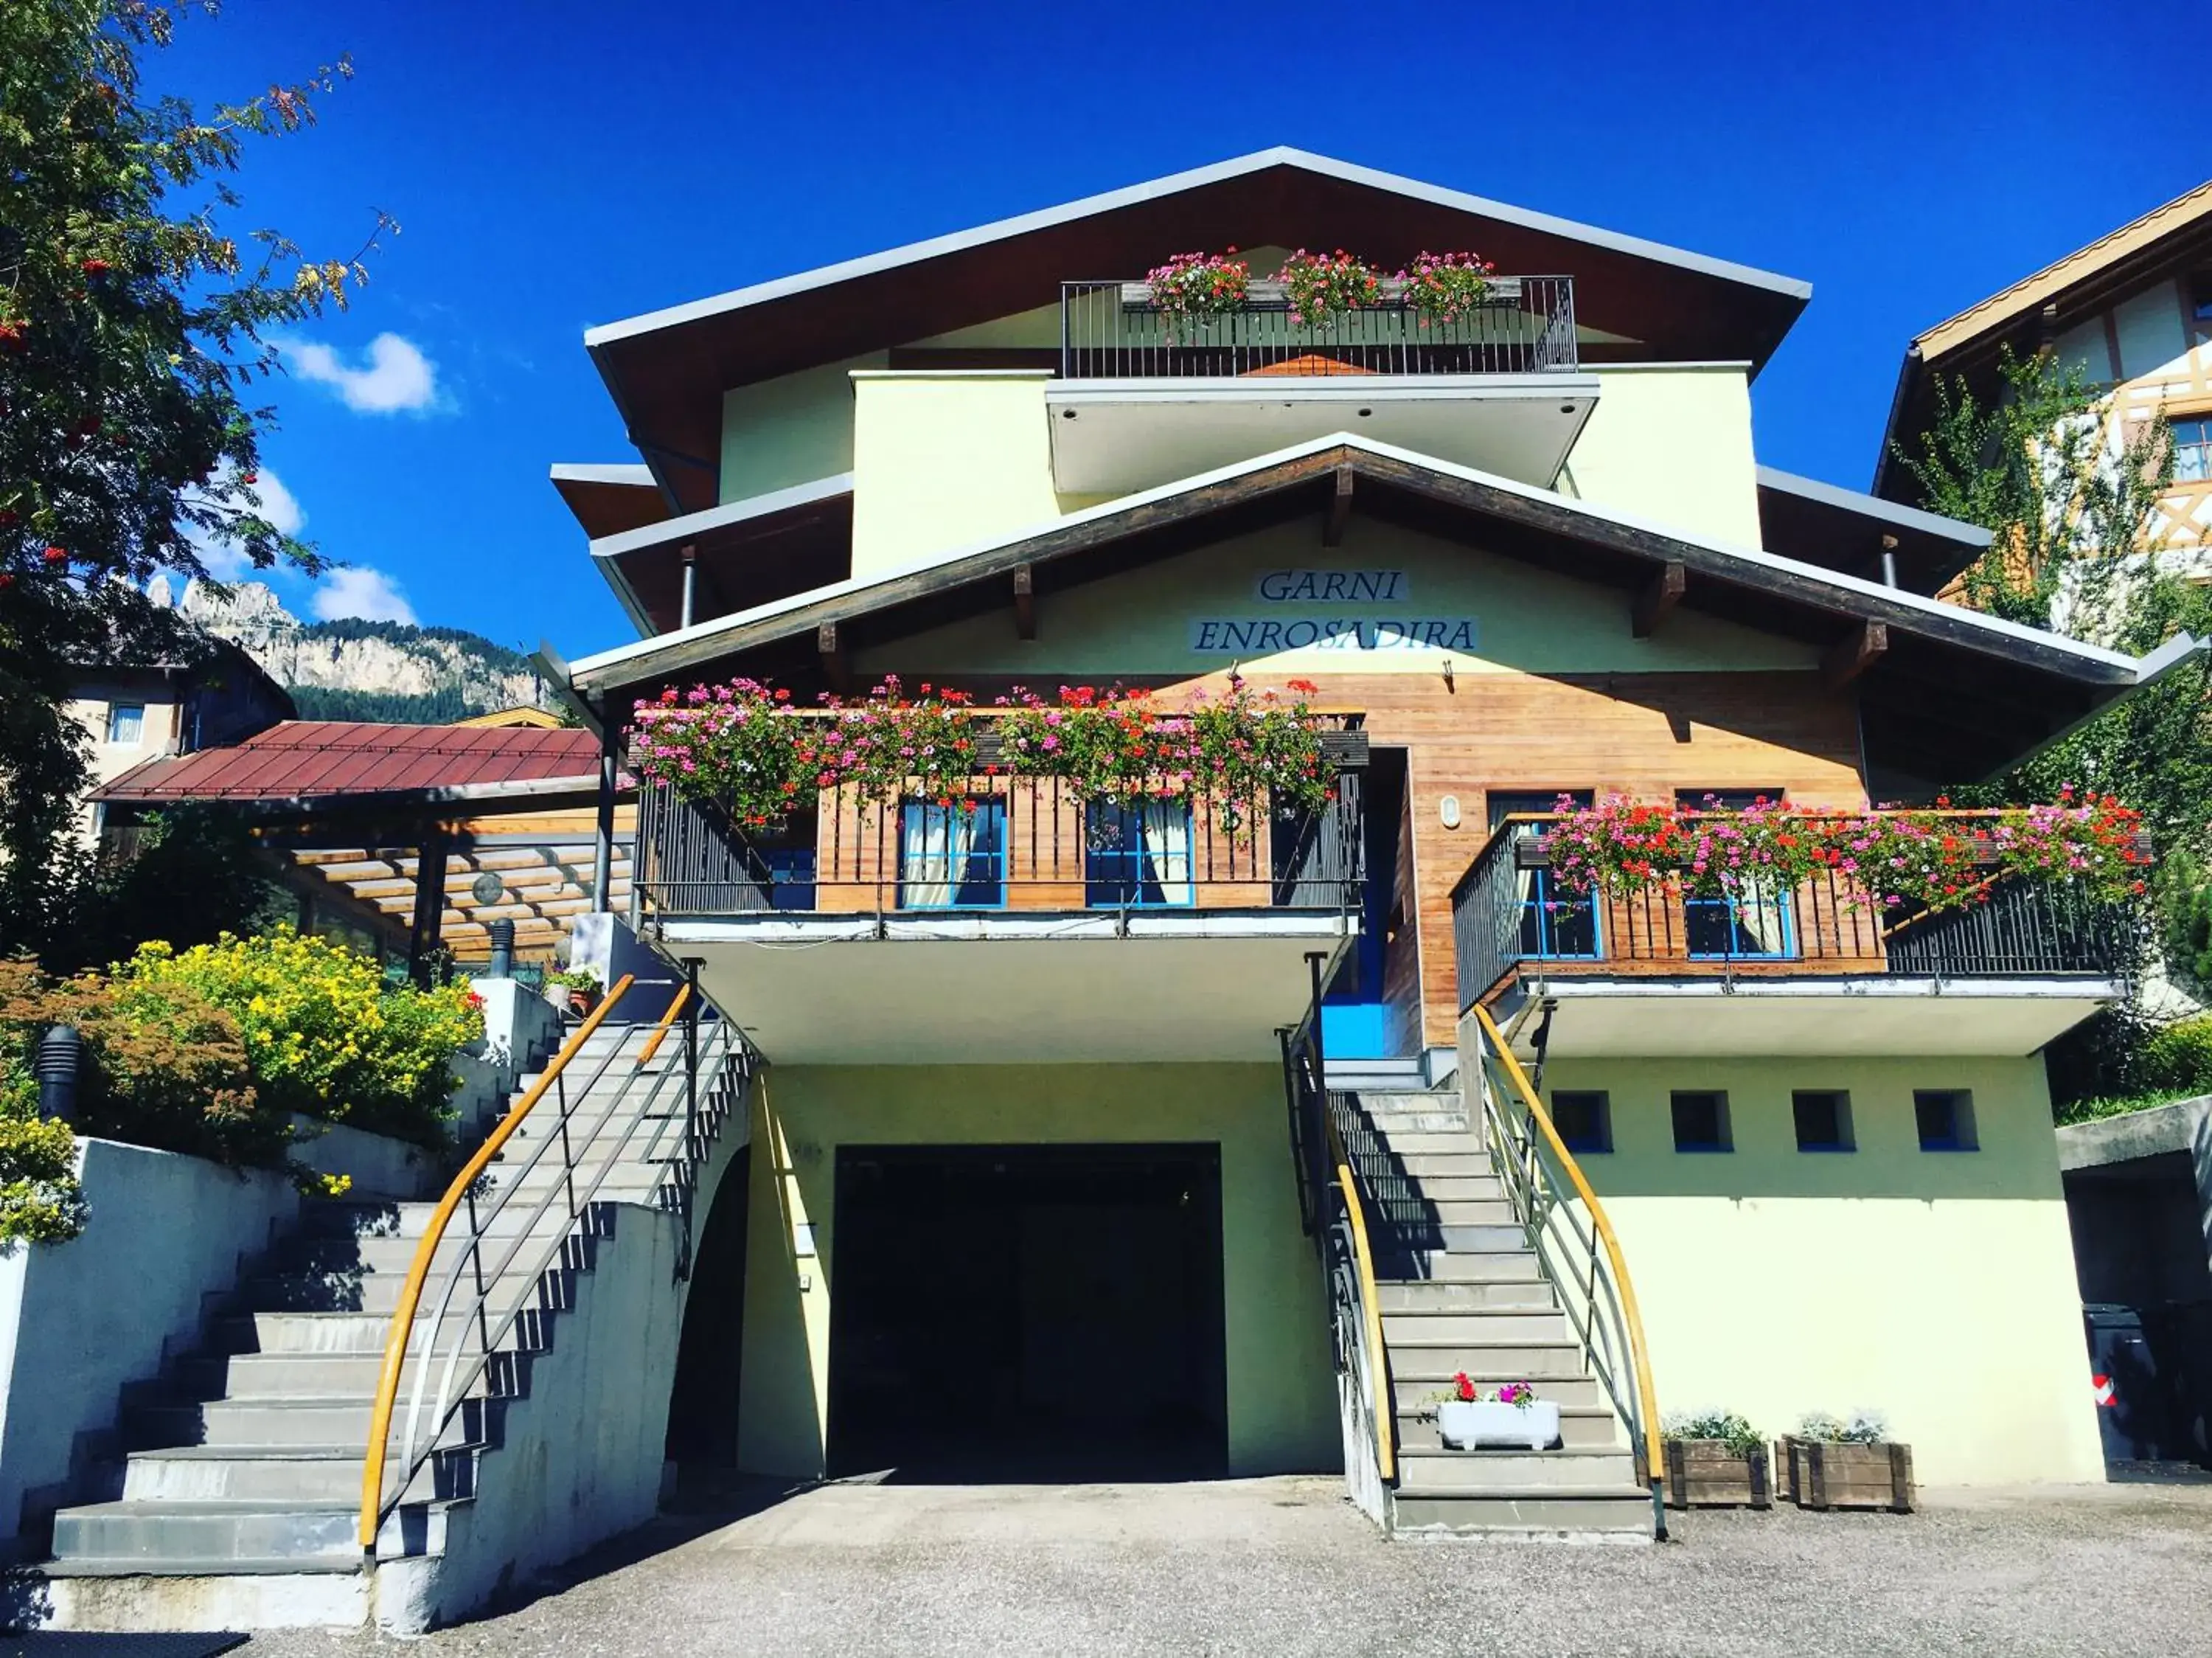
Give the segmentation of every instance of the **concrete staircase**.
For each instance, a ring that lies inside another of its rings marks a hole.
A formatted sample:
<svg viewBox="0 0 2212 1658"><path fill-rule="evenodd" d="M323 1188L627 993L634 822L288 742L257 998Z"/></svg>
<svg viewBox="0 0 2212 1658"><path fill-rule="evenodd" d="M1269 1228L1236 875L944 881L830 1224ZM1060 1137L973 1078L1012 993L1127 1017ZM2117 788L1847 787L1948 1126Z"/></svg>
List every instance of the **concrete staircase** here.
<svg viewBox="0 0 2212 1658"><path fill-rule="evenodd" d="M121 1425L125 1456L106 1472L108 1500L63 1509L55 1516L52 1560L42 1566L54 1628L142 1630L362 1624L373 1614L372 1587L356 1531L371 1413L385 1344L403 1283L434 1203L323 1202L237 1286L200 1350L125 1396ZM681 1075L649 1113L639 1086L604 1133L650 1114L578 1223L558 1200L532 1225L536 1197L562 1178L558 1149L527 1175L520 1172L539 1141L560 1131L549 1095L484 1177L521 1194L489 1223L487 1272L517 1234L530 1231L510 1270L489 1287L492 1318L518 1308L517 1320L379 1535L380 1562L438 1556L454 1514L473 1500L480 1459L497 1452L507 1406L530 1395L532 1365L550 1348L562 1313L575 1306L611 1229L611 1204L659 1204L684 1149ZM650 1033L612 1025L594 1034L568 1072L580 1083L608 1053L621 1050L595 1094L572 1104L572 1121L594 1122ZM459 1222L439 1251L428 1294L468 1247ZM415 1365L410 1358L388 1454L397 1461ZM651 1070L682 1066L680 1038L672 1035ZM603 1161L579 1148L586 1170ZM429 1325L418 1314L417 1344Z"/></svg>
<svg viewBox="0 0 2212 1658"><path fill-rule="evenodd" d="M1414 1061L1370 1061L1328 1068L1331 1092L1349 1096L1371 1134L1360 1173L1395 1415L1398 1479L1387 1496L1387 1528L1395 1535L1498 1534L1575 1540L1650 1541L1655 1532L1649 1489L1637 1481L1634 1457L1534 1252L1531 1249L1458 1091L1422 1087ZM1446 1450L1438 1435L1431 1400L1462 1371L1486 1389L1522 1380L1561 1407L1561 1443L1543 1452Z"/></svg>

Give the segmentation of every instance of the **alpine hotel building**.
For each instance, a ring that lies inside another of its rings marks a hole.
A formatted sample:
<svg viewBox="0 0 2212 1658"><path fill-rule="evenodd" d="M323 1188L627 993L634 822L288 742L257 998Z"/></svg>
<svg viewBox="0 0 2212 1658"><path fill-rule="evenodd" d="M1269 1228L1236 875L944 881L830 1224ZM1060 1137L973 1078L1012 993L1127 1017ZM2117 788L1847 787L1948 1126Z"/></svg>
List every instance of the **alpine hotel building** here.
<svg viewBox="0 0 2212 1658"><path fill-rule="evenodd" d="M1358 1501L1393 1527L1650 1535L1650 1414L1717 1406L1779 1434L1809 1411L1881 1410L1928 1484L2103 1478L2041 1048L2120 993L2118 954L2063 891L2021 891L1906 926L1818 882L1738 904L1571 899L1544 867L1540 819L1562 796L1865 810L1998 772L2173 665L2189 642L2142 661L1991 619L1934 597L1987 543L1982 531L1760 466L1752 440L1752 386L1810 297L1788 277L1282 149L596 328L586 343L641 460L552 472L640 637L568 665L568 683L617 745L636 700L738 676L860 696L888 674L995 698L1016 686L1315 686L1340 788L1327 813L1232 838L1203 806L1108 816L1048 785L978 775L972 814L823 798L778 837L745 837L702 807L643 788L629 922L764 1057L746 1165L707 1216L684 1341L726 1354L680 1387L678 1430L728 1467L800 1478L881 1467L1136 1478L1344 1469ZM1425 250L1477 250L1498 273L1476 313L1429 328L1392 298L1313 330L1261 279L1240 309L1176 337L1142 275L1185 249L1237 250L1263 280L1289 249L1344 247L1394 271ZM1462 1368L1486 1385L1526 1378L1563 1412L1557 1449L1465 1458L1442 1450L1423 1404ZM1523 1085L1546 1102L1559 1143L1529 1126Z"/></svg>

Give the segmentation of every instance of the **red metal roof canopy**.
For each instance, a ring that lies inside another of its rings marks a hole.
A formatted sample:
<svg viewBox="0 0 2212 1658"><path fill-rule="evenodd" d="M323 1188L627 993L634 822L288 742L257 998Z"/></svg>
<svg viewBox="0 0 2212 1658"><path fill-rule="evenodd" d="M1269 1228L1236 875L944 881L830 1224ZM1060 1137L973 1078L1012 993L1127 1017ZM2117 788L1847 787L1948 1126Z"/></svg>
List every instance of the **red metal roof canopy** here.
<svg viewBox="0 0 2212 1658"><path fill-rule="evenodd" d="M587 730L408 725L368 722L295 721L282 723L237 746L150 760L119 776L95 792L94 799L112 802L198 801L265 802L456 789L545 779L585 779L596 777L599 740Z"/></svg>

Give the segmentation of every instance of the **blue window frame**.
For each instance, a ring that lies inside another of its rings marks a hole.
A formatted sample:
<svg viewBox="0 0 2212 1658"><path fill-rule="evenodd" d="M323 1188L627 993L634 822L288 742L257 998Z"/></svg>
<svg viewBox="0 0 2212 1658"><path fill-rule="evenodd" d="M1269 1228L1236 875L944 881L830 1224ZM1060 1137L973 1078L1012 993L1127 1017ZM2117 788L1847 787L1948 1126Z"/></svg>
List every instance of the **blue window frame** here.
<svg viewBox="0 0 2212 1658"><path fill-rule="evenodd" d="M1570 893L1559 885L1548 869L1522 869L1517 875L1521 909L1519 954L1523 960L1597 960L1602 956L1601 934L1595 905L1590 894ZM1515 814L1553 811L1563 791L1578 806L1589 806L1593 795L1588 789L1545 792L1491 791L1487 798L1490 822L1493 832ZM1523 836L1533 838L1542 831L1533 824L1523 827Z"/></svg>
<svg viewBox="0 0 2212 1658"><path fill-rule="evenodd" d="M1754 886L1744 892L1711 898L1687 898L1684 899L1686 942L1688 955L1693 959L1760 960L1791 959L1796 954L1791 894Z"/></svg>
<svg viewBox="0 0 2212 1658"><path fill-rule="evenodd" d="M1085 904L1092 907L1188 907L1194 904L1192 812L1188 800L1166 799L1132 802L1106 801L1092 802L1086 810Z"/></svg>
<svg viewBox="0 0 2212 1658"><path fill-rule="evenodd" d="M2196 416L2173 419L2171 424L2174 437L2174 481L2179 482L2198 482L2212 480L2212 416Z"/></svg>
<svg viewBox="0 0 2212 1658"><path fill-rule="evenodd" d="M998 908L1006 903L1006 820L1004 800L990 797L948 807L909 800L902 807L899 853L898 904L903 909Z"/></svg>

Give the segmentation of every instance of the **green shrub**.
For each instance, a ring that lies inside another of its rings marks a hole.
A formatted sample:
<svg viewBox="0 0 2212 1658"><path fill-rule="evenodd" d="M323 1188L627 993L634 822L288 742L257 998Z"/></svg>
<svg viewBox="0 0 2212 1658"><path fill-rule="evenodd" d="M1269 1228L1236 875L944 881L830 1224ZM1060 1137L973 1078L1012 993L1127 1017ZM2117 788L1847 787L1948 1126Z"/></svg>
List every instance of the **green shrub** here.
<svg viewBox="0 0 2212 1658"><path fill-rule="evenodd" d="M2150 1034L2144 1045L2141 1062L2143 1082L2147 1091L2212 1092L2212 1015L2201 1015L2169 1024Z"/></svg>
<svg viewBox="0 0 2212 1658"><path fill-rule="evenodd" d="M1878 1411L1857 1411L1847 1421L1826 1412L1808 1412L1801 1421L1794 1437L1802 1440L1832 1443L1875 1443L1887 1440L1887 1422Z"/></svg>
<svg viewBox="0 0 2212 1658"><path fill-rule="evenodd" d="M76 1173L76 1139L69 1124L15 1112L12 1094L9 1111L0 1112L0 1257L12 1253L18 1244L64 1242L82 1233L87 1219L86 1205Z"/></svg>
<svg viewBox="0 0 2212 1658"><path fill-rule="evenodd" d="M455 1053L483 1033L481 1002L465 982L427 991L387 984L375 960L325 939L280 930L247 939L231 936L179 953L161 943L147 944L114 972L118 993L198 997L235 1020L252 1078L264 1106L279 1112L294 1112L430 1143L443 1138Z"/></svg>
<svg viewBox="0 0 2212 1658"><path fill-rule="evenodd" d="M1748 1456L1765 1448L1766 1438L1742 1416L1737 1413L1710 1411L1693 1413L1674 1413L1666 1417L1662 1428L1664 1440L1711 1440L1723 1442L1733 1456Z"/></svg>

